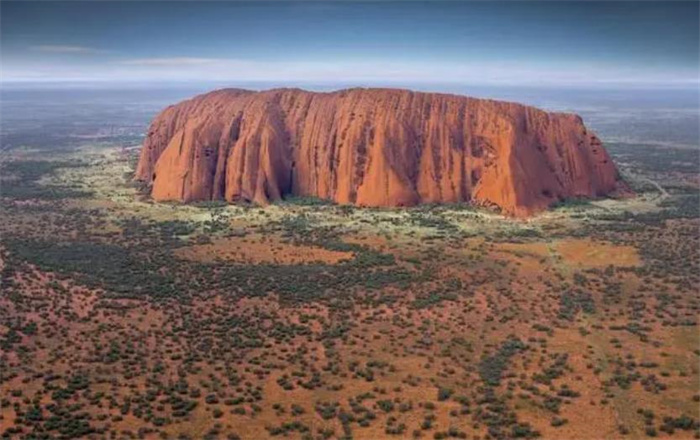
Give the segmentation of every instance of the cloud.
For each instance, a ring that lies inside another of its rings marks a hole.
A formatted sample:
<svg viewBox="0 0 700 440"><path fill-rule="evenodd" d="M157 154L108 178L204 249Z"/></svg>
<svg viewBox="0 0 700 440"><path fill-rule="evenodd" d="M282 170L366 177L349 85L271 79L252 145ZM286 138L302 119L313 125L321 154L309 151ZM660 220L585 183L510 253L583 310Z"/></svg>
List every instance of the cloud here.
<svg viewBox="0 0 700 440"><path fill-rule="evenodd" d="M364 83L433 83L437 82L505 85L571 85L620 83L641 84L690 84L697 83L696 71L682 72L658 68L645 70L627 69L607 65L538 63L513 61L489 62L435 62L427 63L406 61L364 60L343 59L334 61L288 60L258 60L227 58L188 57L151 57L116 61L123 68L128 66L128 71L120 71L116 65L112 72L113 77L120 75L143 79L179 79L184 80L202 78L227 81L305 81L309 82L338 81Z"/></svg>
<svg viewBox="0 0 700 440"><path fill-rule="evenodd" d="M33 80L46 81L182 81L265 82L281 84L298 83L340 83L370 86L413 85L444 83L448 84L583 87L591 86L652 87L695 87L699 86L697 69L669 69L664 66L649 67L645 69L623 68L614 65L573 63L539 63L531 61L506 60L495 62L445 61L440 62L392 61L377 59L298 60L280 59L248 59L185 56L163 57L121 58L82 57L78 60L39 59L30 61L5 63L2 80L25 81Z"/></svg>
<svg viewBox="0 0 700 440"><path fill-rule="evenodd" d="M184 57L164 57L162 58L151 58L131 59L122 61L120 64L136 66L152 66L156 67L161 66L198 66L216 64L225 63L227 60L212 58Z"/></svg>
<svg viewBox="0 0 700 440"><path fill-rule="evenodd" d="M104 51L93 48L83 46L65 45L38 45L30 47L35 50L48 53L65 54L89 54L100 53Z"/></svg>

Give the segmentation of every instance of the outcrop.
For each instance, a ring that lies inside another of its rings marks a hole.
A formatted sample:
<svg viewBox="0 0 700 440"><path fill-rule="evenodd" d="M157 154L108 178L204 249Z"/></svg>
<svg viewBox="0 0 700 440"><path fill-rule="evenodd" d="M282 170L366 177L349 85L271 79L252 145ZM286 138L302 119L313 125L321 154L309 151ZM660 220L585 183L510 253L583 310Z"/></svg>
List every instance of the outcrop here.
<svg viewBox="0 0 700 440"><path fill-rule="evenodd" d="M564 199L577 197L596 198L624 189L616 168L599 139L585 127L579 115L552 113L519 104L459 96L394 89L351 89L321 94L297 89L277 89L259 92L237 89L224 89L201 95L164 109L153 121L144 142L135 178L151 185L151 193L154 200L200 201L209 200L245 201L266 204L289 195L313 196L344 204L367 206L407 206L423 203L449 203L464 202L495 207L508 215L527 216Z"/></svg>

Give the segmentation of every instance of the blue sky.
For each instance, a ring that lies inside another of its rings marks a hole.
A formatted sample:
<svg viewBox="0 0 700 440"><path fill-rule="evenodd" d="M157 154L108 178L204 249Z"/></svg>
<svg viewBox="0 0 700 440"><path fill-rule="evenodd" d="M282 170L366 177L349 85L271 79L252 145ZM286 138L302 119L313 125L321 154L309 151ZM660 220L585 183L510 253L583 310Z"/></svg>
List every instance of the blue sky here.
<svg viewBox="0 0 700 440"><path fill-rule="evenodd" d="M427 83L446 83L557 86L607 85L677 87L697 86L699 54L699 2L597 2L483 2L343 2L337 1L295 2L60 2L4 1L0 2L3 81L266 81L275 83L340 82L363 85Z"/></svg>

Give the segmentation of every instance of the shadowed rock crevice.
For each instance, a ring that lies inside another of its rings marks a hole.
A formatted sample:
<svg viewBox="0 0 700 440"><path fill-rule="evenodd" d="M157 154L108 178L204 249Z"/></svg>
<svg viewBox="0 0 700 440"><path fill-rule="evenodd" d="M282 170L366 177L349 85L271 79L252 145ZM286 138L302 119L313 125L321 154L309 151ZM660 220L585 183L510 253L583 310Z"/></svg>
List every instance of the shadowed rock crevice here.
<svg viewBox="0 0 700 440"><path fill-rule="evenodd" d="M395 89L354 89L318 94L297 89L278 89L260 92L226 89L208 93L167 108L151 123L136 172L136 179L152 184L152 195L155 200L242 200L265 204L290 194L319 197L340 203L367 206L409 206L421 203L447 203L464 202L497 207L509 215L527 216L563 199L574 197L599 197L624 188L614 165L598 138L586 129L578 115L548 112L518 104L443 94L421 93Z"/></svg>

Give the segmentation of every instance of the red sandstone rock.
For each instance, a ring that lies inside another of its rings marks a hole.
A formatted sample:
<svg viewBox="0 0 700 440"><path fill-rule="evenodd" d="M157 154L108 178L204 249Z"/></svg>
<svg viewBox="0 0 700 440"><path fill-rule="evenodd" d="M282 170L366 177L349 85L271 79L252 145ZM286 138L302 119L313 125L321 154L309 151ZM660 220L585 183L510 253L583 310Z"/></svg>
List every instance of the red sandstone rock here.
<svg viewBox="0 0 700 440"><path fill-rule="evenodd" d="M151 183L154 200L244 200L265 204L289 194L320 197L340 203L367 206L406 206L421 203L469 202L500 207L506 214L527 216L563 199L574 197L601 197L623 187L616 168L598 138L586 129L579 115L550 113L524 105L443 94L423 93L392 89L354 89L318 94L297 89L280 89L258 92L228 89L204 94L165 109L150 126L137 169L136 179Z"/></svg>

